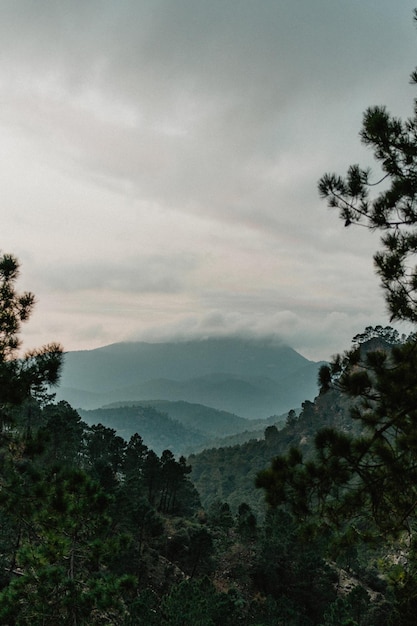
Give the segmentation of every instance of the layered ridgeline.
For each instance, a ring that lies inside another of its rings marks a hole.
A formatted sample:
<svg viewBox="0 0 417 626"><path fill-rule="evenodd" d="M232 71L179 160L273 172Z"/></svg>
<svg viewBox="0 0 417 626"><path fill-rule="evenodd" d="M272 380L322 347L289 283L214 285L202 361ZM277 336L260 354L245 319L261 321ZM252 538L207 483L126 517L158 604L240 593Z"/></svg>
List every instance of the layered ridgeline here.
<svg viewBox="0 0 417 626"><path fill-rule="evenodd" d="M245 441L236 444L211 447L191 455L186 459L192 468L191 478L200 496L203 507L209 509L216 501L226 501L235 513L242 501L248 504L261 519L265 511L265 495L263 491L254 487L258 472L266 469L275 457L286 453L293 447L298 447L307 458L313 454L315 437L319 430L330 427L345 433L352 433L359 427L350 416L351 400L335 389L325 394L318 395L313 402L306 400L302 405L300 412L290 411L283 423L279 421L266 427L260 436L250 437Z"/></svg>
<svg viewBox="0 0 417 626"><path fill-rule="evenodd" d="M265 428L271 425L282 426L285 422L287 415L275 415L263 420L250 420L225 411L221 411L207 406L180 401L152 401L115 403L109 406L90 410L79 408L78 413L88 425L101 424L114 430L127 441L136 433L139 433L146 445L159 454L168 449L177 456L190 454L208 448L230 446L246 442L250 440L263 438Z"/></svg>
<svg viewBox="0 0 417 626"><path fill-rule="evenodd" d="M317 393L317 372L321 364L308 360L291 348L271 339L212 338L204 340L164 343L119 343L93 350L66 353L65 364L57 399L67 400L75 408L93 409L116 402L157 400L184 401L197 404L201 404L251 419L263 418L284 413L292 408L299 407L304 400L314 398Z"/></svg>

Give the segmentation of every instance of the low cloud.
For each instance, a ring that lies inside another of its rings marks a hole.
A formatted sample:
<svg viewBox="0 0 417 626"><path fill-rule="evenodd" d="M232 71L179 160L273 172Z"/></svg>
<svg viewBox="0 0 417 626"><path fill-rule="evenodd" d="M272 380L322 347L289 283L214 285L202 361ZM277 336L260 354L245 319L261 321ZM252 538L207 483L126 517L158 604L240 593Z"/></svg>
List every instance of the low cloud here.
<svg viewBox="0 0 417 626"><path fill-rule="evenodd" d="M411 0L396 5L390 0L380 0L377 12L371 3L302 0L296 3L239 1L198 3L191 0L93 1L87 3L13 2L2 3L0 78L0 126L3 184L2 247L22 258L23 284L37 293L40 313L34 317L31 337L43 340L53 330L70 349L134 337L160 337L231 333L275 334L306 353L326 356L344 346L363 324L386 322L385 307L372 264L372 254L378 247L378 237L346 229L317 196L317 179L328 169L343 173L352 161L372 165L372 157L358 142L363 109L372 104L385 104L398 115L412 114L413 89L407 82L414 63L415 43Z"/></svg>

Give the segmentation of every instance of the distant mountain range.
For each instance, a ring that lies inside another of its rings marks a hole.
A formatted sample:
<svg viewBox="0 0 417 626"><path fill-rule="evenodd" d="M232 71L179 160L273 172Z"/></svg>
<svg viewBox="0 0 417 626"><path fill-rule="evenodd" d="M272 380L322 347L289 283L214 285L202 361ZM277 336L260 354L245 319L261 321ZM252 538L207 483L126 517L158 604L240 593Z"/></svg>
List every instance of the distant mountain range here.
<svg viewBox="0 0 417 626"><path fill-rule="evenodd" d="M208 448L234 445L253 439L263 438L265 429L268 425L277 424L280 428L285 423L286 415L270 417L266 420L251 420L198 404L191 404L183 401L173 402L164 400L151 402L126 402L91 410L78 409L79 414L88 425L99 424L115 429L118 435L127 440L135 433L139 433L145 444L159 455L167 448L177 455L186 455Z"/></svg>
<svg viewBox="0 0 417 626"><path fill-rule="evenodd" d="M304 400L314 398L317 394L317 374L320 363L309 361L290 347L269 339L211 338L212 339L162 343L118 343L94 350L70 352L66 353L63 375L57 393L57 400L67 400L74 408L93 409L115 402L167 400L201 404L251 419L262 419L299 407Z"/></svg>

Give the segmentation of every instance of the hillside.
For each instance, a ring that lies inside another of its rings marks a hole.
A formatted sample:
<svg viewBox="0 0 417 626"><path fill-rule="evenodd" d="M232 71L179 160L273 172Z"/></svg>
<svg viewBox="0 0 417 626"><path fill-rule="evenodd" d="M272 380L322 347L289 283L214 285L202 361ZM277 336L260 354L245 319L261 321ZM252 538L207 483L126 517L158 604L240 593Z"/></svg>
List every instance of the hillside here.
<svg viewBox="0 0 417 626"><path fill-rule="evenodd" d="M113 429L127 441L133 434L138 433L142 438L145 444L159 454L167 448L178 456L202 450L206 448L244 442L254 438L262 438L264 429L271 423L278 424L285 422L285 416L272 416L267 420L250 420L222 411L201 405L191 404L185 402L153 401L116 404L92 410L78 409L80 415L87 424L91 425L100 423Z"/></svg>
<svg viewBox="0 0 417 626"><path fill-rule="evenodd" d="M116 431L118 435L122 437L127 441L136 433L140 435L147 446L159 455L168 448L175 455L179 456L187 451L203 445L207 439L205 435L191 428L187 428L177 421L170 418L151 407L135 407L124 407L89 410L79 409L78 412L84 421L89 425L101 424Z"/></svg>
<svg viewBox="0 0 417 626"><path fill-rule="evenodd" d="M264 511L264 493L254 488L255 479L258 472L268 467L273 458L288 451L291 446L300 447L304 454L309 454L316 432L323 427L332 426L346 432L351 430L355 425L351 418L349 412L351 405L348 399L337 391L331 391L316 398L314 402L306 401L299 416L290 424L285 425L281 430L270 428L264 430L264 436L260 438L255 436L242 444L212 448L190 456L186 459L192 466L191 478L200 495L203 506L208 507L217 500L227 501L235 511L241 502L247 502L261 517Z"/></svg>
<svg viewBox="0 0 417 626"><path fill-rule="evenodd" d="M201 404L240 415L249 419L263 418L282 413L301 405L302 401L313 398L317 391L317 372L320 364L308 360L291 348L270 339L262 340L231 338L171 343L120 343L93 350L67 353L60 387L57 393L57 400L67 400L72 406L92 409L115 402L132 401L144 401L150 398L159 400L182 401L195 404Z"/></svg>
<svg viewBox="0 0 417 626"><path fill-rule="evenodd" d="M318 431L330 427L342 433L358 435L365 432L364 426L359 419L352 419L352 409L355 401L346 393L342 393L335 384L325 392L319 393L313 402L306 400L299 415L293 415L282 429L266 428L263 437L254 436L248 441L229 446L226 443L189 456L188 461L192 467L192 479L201 497L203 506L209 506L218 499L226 501L235 508L243 501L247 503L259 513L263 512L263 494L258 490L254 490L255 477L259 471L268 467L274 457L287 453L292 446L301 450L305 459L314 454L314 440ZM386 340L385 336L379 334L363 341L359 346L361 358L365 361L368 356L385 354L389 355L395 345ZM355 361L355 373L362 367Z"/></svg>
<svg viewBox="0 0 417 626"><path fill-rule="evenodd" d="M180 422L183 426L201 431L207 435L218 437L230 435L243 431L251 427L252 424L255 429L256 423L241 417L237 415L222 411L200 404L195 404L182 401L150 400L139 402L131 402L115 403L101 408L106 409L113 409L136 406L147 407L152 407L157 411L166 414L173 420Z"/></svg>

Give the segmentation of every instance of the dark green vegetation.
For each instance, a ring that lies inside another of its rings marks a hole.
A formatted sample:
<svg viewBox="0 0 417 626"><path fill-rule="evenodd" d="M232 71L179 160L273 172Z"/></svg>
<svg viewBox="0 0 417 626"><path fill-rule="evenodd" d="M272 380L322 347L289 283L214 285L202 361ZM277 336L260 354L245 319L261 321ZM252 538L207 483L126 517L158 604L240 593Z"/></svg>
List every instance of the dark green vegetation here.
<svg viewBox="0 0 417 626"><path fill-rule="evenodd" d="M258 475L257 485L265 490L271 509L285 512L319 542L326 539L326 547L321 553L328 563L332 559L350 570L361 583L361 594L369 584L369 565L376 564L372 587L375 592L379 583L384 600L383 615L356 618L351 610L336 615L333 611L326 613L326 623L360 623L412 625L416 623L417 601L417 434L417 337L415 333L400 339L393 329L368 329L356 337L353 347L320 369L321 398L341 397L350 399L351 428L329 425L315 434L312 448L305 450L298 446L275 458L269 468ZM381 232L381 250L374 255L376 270L380 277L391 319L409 322L415 327L417 317L417 104L415 100L414 116L404 121L391 116L384 107L372 107L365 112L361 137L365 145L370 146L381 169L381 176L374 182L370 172L355 165L350 167L345 178L332 174L325 175L319 183L319 191L332 207L338 208L345 225L360 224ZM412 82L417 84L417 69L412 75ZM365 578L363 568L364 564L368 567Z"/></svg>
<svg viewBox="0 0 417 626"><path fill-rule="evenodd" d="M73 625L238 626L415 626L417 610L417 334L402 338L391 327L369 327L355 337L352 348L319 369L320 393L314 402L304 401L300 415L291 410L281 431L269 423L262 438L177 459L169 449L157 454L145 444L139 432L126 440L104 424L87 425L67 402L52 403L49 387L59 380L63 351L55 344L19 357L19 325L28 319L34 301L32 294L17 294L15 287L19 264L6 254L0 262L0 625ZM393 319L417 322L417 230L417 102L414 117L404 122L393 118L381 107L367 110L361 138L372 148L383 172L383 191L374 195L369 173L354 165L345 179L327 174L320 183L320 193L339 209L347 226L359 222L382 232L382 250L374 257ZM132 407L159 420L155 407ZM268 506L264 510L259 499L265 493Z"/></svg>
<svg viewBox="0 0 417 626"><path fill-rule="evenodd" d="M188 457L188 461L192 467L191 477L199 493L203 506L208 508L215 500L225 500L235 512L241 502L247 502L260 520L265 512L265 498L262 492L253 488L258 473L271 463L273 458L286 452L290 447L299 446L304 450L310 450L316 430L324 426L338 424L344 428L349 428L349 419L347 405L341 397L336 400L329 395L318 397L314 403L306 400L298 417L294 411L289 412L285 426L280 430L274 425L266 426L261 439L254 438L241 444L208 449Z"/></svg>
<svg viewBox="0 0 417 626"><path fill-rule="evenodd" d="M313 428L315 405L306 401L299 417L291 410L281 438L275 425L267 425L263 439L230 450L240 456L241 472L235 471L235 494L226 494L234 506L216 494L203 507L191 477L191 467L184 457L177 458L167 449L158 454L146 446L138 433L126 440L104 424L87 425L67 402L53 403L47 388L58 381L63 353L55 344L20 358L17 354L19 325L30 315L24 304L30 295L19 296L14 289L18 266L14 259L15 272L8 272L9 257L4 257L0 266L3 279L0 297L2 354L2 421L0 454L0 623L7 625L103 624L124 625L260 625L330 623L326 615L367 614L368 591L357 585L338 599L336 585L341 569L324 558L323 537L312 533L286 510L254 511L249 503L239 499L239 493L251 497L255 470L292 442L307 443ZM260 446L260 454L243 462L248 450ZM371 604L374 612L383 604L379 599ZM364 573L369 573L365 558L360 558ZM206 459L206 472L214 472Z"/></svg>
<svg viewBox="0 0 417 626"><path fill-rule="evenodd" d="M232 338L207 339L207 340L157 344L137 343L116 344L95 350L67 353L60 387L56 397L70 402L72 406L92 409L113 403L158 400L185 401L209 406L251 419L266 418L274 414L286 412L292 406L298 407L307 398L312 400L316 392L316 381L319 364L309 361L292 349L270 339L263 340Z"/></svg>
<svg viewBox="0 0 417 626"><path fill-rule="evenodd" d="M270 424L280 424L285 422L285 416L272 416L267 420L249 420L235 415L198 404L193 404L182 401L175 402L165 401L151 401L147 402L125 402L93 410L78 409L80 415L89 424L101 423L116 430L117 434L128 440L133 433L140 432L145 444L159 454L166 448L178 455L187 454L209 447L242 443L253 438L263 438L263 430Z"/></svg>
<svg viewBox="0 0 417 626"><path fill-rule="evenodd" d="M196 429L212 437L219 436L225 436L233 434L237 432L241 432L255 424L255 422L221 410L215 409L199 404L194 404L183 401L177 401L155 400L156 401L120 403L103 408L116 408L119 406L150 406L162 413L166 413L170 418L178 421L184 426Z"/></svg>
<svg viewBox="0 0 417 626"><path fill-rule="evenodd" d="M170 419L167 414L163 414L149 406L125 406L127 407L107 408L89 410L78 409L79 414L90 425L100 423L113 429L122 437L127 440L136 432L140 432L143 440L146 444L159 454L166 449L170 449L175 455L186 453L187 450L204 445L205 438L203 434L192 428L186 428L180 422Z"/></svg>
<svg viewBox="0 0 417 626"><path fill-rule="evenodd" d="M147 447L138 433L127 441L102 424L88 426L67 402L52 403L47 387L57 382L62 364L62 351L54 344L20 358L17 353L19 324L28 318L33 297L29 294L18 295L14 287L19 265L11 256L0 259L0 305L1 378L0 505L0 624L27 625L159 624L164 625L276 624L282 618L286 624L292 615L322 614L326 602L336 598L331 586L335 575L316 553L312 543L306 552L298 542L298 530L285 523L285 535L280 534L274 514L261 527L248 504L242 502L233 514L227 502L215 501L204 511L190 477L191 468L183 456L177 460L168 449L158 455ZM326 600L317 603L317 589L326 586ZM307 581L314 575L318 588ZM274 580L280 581L276 592Z"/></svg>

